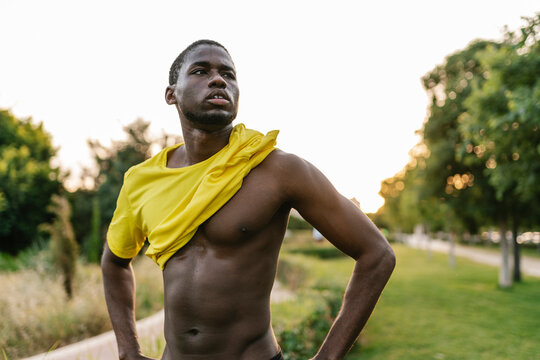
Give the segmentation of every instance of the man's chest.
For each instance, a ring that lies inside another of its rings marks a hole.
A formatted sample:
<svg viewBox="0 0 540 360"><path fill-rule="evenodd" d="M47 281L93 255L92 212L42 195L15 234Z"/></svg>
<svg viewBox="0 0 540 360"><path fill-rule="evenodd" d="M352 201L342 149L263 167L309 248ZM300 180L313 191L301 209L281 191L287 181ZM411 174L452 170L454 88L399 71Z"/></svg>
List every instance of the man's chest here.
<svg viewBox="0 0 540 360"><path fill-rule="evenodd" d="M284 202L278 184L264 179L264 173L254 171L245 178L241 188L231 199L201 226L201 229L207 238L223 244L239 241L252 237L267 227L283 213Z"/></svg>
<svg viewBox="0 0 540 360"><path fill-rule="evenodd" d="M192 197L186 197L185 193L190 189L185 189L182 183L168 182L160 184L156 196L142 195L138 214L143 232L148 236L150 241L155 230L165 226L171 230L171 236L175 233L174 228L187 230L192 222L198 222L199 231L204 231L207 237L223 243L239 240L246 236L251 236L267 225L282 206L284 201L280 187L279 182L263 169L255 168L244 178L240 187L233 195L224 202L220 193L210 193L204 190L196 191ZM204 199L204 205L199 205L202 201ZM215 206L219 202L224 205ZM155 187L152 192L156 194Z"/></svg>

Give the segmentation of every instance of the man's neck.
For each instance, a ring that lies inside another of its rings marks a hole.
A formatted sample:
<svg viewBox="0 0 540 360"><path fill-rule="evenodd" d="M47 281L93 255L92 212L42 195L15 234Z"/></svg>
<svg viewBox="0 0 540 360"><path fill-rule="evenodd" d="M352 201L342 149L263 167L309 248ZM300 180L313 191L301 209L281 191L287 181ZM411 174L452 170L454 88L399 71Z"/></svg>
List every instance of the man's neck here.
<svg viewBox="0 0 540 360"><path fill-rule="evenodd" d="M205 160L209 158L215 154L228 144L229 138L233 128L232 123L223 127L215 129L201 129L189 124L183 123L182 126L183 137L185 142L184 149L184 158L182 162L187 166L195 164Z"/></svg>

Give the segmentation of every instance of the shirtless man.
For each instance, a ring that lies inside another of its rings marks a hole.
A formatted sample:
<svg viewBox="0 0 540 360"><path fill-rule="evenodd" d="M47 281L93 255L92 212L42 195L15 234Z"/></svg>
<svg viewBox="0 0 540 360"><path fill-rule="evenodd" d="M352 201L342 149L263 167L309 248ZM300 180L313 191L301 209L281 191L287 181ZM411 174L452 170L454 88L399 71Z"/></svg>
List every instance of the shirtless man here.
<svg viewBox="0 0 540 360"><path fill-rule="evenodd" d="M193 237L166 262L163 267L166 346L162 360L258 360L281 359L280 348L276 341L270 322L270 295L276 271L278 256L288 222L290 209L294 208L340 250L355 259L356 263L340 311L327 336L313 360L343 359L368 319L394 267L395 257L388 243L368 218L350 201L338 193L326 178L313 165L294 155L275 149L245 176L238 191L225 204L198 227ZM233 61L224 46L204 39L189 46L171 68L172 80L165 93L166 102L178 110L185 144L166 153L166 167L172 169L186 168L209 159L228 145L238 107L239 91ZM102 260L102 267L107 305L117 339L120 359L150 359L141 354L137 338L134 317L134 279L129 259L113 253L109 233Z"/></svg>

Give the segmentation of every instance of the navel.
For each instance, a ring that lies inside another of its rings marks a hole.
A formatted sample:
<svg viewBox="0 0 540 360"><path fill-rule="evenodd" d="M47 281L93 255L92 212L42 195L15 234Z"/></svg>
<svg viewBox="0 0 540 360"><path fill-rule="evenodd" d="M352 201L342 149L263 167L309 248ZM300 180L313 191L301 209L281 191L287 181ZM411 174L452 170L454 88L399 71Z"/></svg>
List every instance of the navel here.
<svg viewBox="0 0 540 360"><path fill-rule="evenodd" d="M186 333L187 334L193 336L195 336L199 334L201 332L198 329L194 328L187 330Z"/></svg>

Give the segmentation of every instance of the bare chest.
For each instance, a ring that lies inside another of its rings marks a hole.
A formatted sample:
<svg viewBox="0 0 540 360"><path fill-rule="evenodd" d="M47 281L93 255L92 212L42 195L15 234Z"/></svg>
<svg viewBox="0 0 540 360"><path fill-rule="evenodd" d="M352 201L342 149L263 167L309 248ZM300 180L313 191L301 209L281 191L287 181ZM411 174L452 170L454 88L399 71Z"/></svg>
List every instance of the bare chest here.
<svg viewBox="0 0 540 360"><path fill-rule="evenodd" d="M232 245L237 242L241 242L248 238L256 237L263 231L268 231L279 230L286 225L288 210L285 205L278 184L270 179L263 170L256 168L245 178L239 191L218 211L201 226L199 230L209 242L219 245Z"/></svg>

